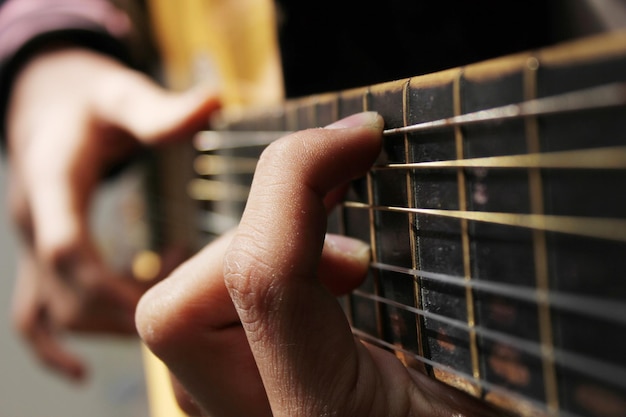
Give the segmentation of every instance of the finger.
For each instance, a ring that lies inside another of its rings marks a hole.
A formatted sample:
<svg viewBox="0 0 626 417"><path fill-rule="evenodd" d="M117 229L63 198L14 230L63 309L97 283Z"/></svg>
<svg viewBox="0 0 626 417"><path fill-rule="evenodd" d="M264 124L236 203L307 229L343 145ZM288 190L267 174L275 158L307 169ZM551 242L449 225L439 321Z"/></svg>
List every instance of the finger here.
<svg viewBox="0 0 626 417"><path fill-rule="evenodd" d="M39 359L49 368L77 382L83 381L87 374L84 362L80 358L65 347L58 339L58 335L48 327L45 313L33 321L28 332L28 340Z"/></svg>
<svg viewBox="0 0 626 417"><path fill-rule="evenodd" d="M50 329L46 314L45 307L40 296L40 287L38 283L38 276L39 272L32 260L27 257L23 257L20 262L18 274L12 300L12 320L17 331L29 345L39 359L47 366L73 380L80 380L84 379L86 372L84 364L81 359L62 346Z"/></svg>
<svg viewBox="0 0 626 417"><path fill-rule="evenodd" d="M243 330L222 278L222 260L232 237L231 233L212 243L176 270L170 277L156 285L143 296L138 306L136 320L139 332L147 346L166 363L202 407L215 415L267 415L269 411L266 396ZM337 293L342 293L361 282L365 274L369 257L368 246L361 242L339 236L329 236L324 247L321 271L332 272L325 276L325 283Z"/></svg>
<svg viewBox="0 0 626 417"><path fill-rule="evenodd" d="M85 193L89 192L66 173L53 171L33 182L28 188L34 235L34 246L38 257L56 273L63 274L77 262L85 248L92 246L88 232L87 219L87 205Z"/></svg>
<svg viewBox="0 0 626 417"><path fill-rule="evenodd" d="M67 124L61 122L68 119L62 109L52 113L57 116L56 121L44 124L39 128L32 129L28 142L32 145L20 151L18 166L31 216L32 226L34 233L34 246L38 258L55 269L72 260L76 252L83 248L93 246L89 241L87 212L89 199L98 180L99 170L94 165L94 156L85 147L90 144L82 144L82 137L85 133L84 128L75 123Z"/></svg>
<svg viewBox="0 0 626 417"><path fill-rule="evenodd" d="M58 330L71 330L87 332L112 332L122 334L131 334L135 333L134 320L134 308L143 290L138 283L116 278L115 274L106 267L99 255L88 226L88 201L96 180L89 178L90 170L71 169L73 157L67 155L66 164L51 163L45 176L36 173L37 164L28 164L27 170L30 182L28 189L34 234L34 250L45 275L40 285L46 285L49 296L46 304L51 326ZM58 160L62 159L65 155L59 155Z"/></svg>
<svg viewBox="0 0 626 417"><path fill-rule="evenodd" d="M253 359L236 313L223 283L222 274L222 258L232 235L225 235L208 246L176 270L172 275L149 290L141 299L137 308L136 322L139 333L146 344L169 368L202 408L211 415L230 416L258 416L269 415L268 403Z"/></svg>
<svg viewBox="0 0 626 417"><path fill-rule="evenodd" d="M338 387L335 378L338 371L346 381L355 381L358 374L357 363L358 353L348 325L336 300L316 279L324 237L326 209L323 200L330 190L364 173L372 163L380 150L383 123L381 117L373 113L363 113L343 120L329 129L309 130L285 137L266 149L259 162L247 206L237 233L224 260L225 283L237 309L268 393L273 412L277 415L301 415L304 405L313 406L303 412L312 414L328 412L324 405L333 404L333 396L348 395L347 390L328 392L328 387ZM317 398L319 409L309 402ZM349 391L355 387L349 383Z"/></svg>
<svg viewBox="0 0 626 417"><path fill-rule="evenodd" d="M108 276L101 279L97 286L84 288L76 294L68 294L72 298L63 305L63 297L57 296L50 304L57 303L50 310L51 321L58 330L70 330L75 333L96 334L136 335L136 329L134 320L135 308L143 290L131 282L125 283L114 277Z"/></svg>
<svg viewBox="0 0 626 417"><path fill-rule="evenodd" d="M321 258L317 273L320 280L330 291L333 295L337 296L346 294L360 285L366 276L370 260L370 246L363 242L346 236L327 234L325 239Z"/></svg>
<svg viewBox="0 0 626 417"><path fill-rule="evenodd" d="M145 144L155 144L184 137L200 129L208 127L209 115L219 107L219 101L215 89L209 86L202 85L182 93L174 93L166 91L149 79L138 73L128 72L122 76L117 77L104 84L101 88L106 89L105 93L97 95L96 111L104 121L129 132L141 142Z"/></svg>
<svg viewBox="0 0 626 417"><path fill-rule="evenodd" d="M34 251L44 270L50 296L47 303L49 318L55 329L72 330L84 332L111 332L121 334L135 334L134 313L136 304L145 287L139 283L120 279L106 266L101 258L89 229L88 220L89 200L98 179L98 170L85 164L94 163L88 157L92 154L82 155L83 148L71 145L81 133L81 129L67 128L65 132L66 146L59 146L54 158L50 157L50 144L64 135L56 129L50 129L45 132L35 131L34 135L45 134L47 138L34 141L39 146L27 154L22 170L25 181L34 233ZM42 165L46 167L45 175L41 170Z"/></svg>
<svg viewBox="0 0 626 417"><path fill-rule="evenodd" d="M33 230L30 209L27 198L27 193L25 192L23 183L19 179L19 170L13 169L9 172L8 179L8 184L7 203L11 219L17 228L18 232L28 245L32 245L33 241Z"/></svg>

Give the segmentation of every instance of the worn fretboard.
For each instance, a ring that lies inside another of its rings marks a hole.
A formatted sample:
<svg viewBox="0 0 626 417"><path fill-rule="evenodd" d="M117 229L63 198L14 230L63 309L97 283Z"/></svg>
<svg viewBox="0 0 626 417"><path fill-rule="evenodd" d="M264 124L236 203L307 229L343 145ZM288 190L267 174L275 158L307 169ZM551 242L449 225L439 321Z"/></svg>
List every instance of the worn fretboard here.
<svg viewBox="0 0 626 417"><path fill-rule="evenodd" d="M202 202L201 229L216 235L235 224L243 208L255 162L262 147L280 132L322 126L362 110L377 110L386 120L384 150L366 177L354 182L346 200L331 219L330 229L368 241L373 249L370 273L364 285L342 301L356 336L391 350L407 365L424 369L434 377L515 414L576 417L626 416L626 135L626 35L614 34L385 84L290 101L281 109L252 110L244 116L226 115L218 124L232 133L204 132L196 137L198 178L189 186L190 194Z"/></svg>

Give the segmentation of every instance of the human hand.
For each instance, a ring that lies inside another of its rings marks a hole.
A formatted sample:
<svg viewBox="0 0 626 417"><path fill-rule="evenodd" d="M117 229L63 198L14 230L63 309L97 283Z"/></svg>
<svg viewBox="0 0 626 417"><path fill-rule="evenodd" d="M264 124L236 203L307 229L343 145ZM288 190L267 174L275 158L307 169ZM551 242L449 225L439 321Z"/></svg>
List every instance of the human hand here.
<svg viewBox="0 0 626 417"><path fill-rule="evenodd" d="M209 113L218 106L216 97L205 90L178 94L167 93L147 78L112 59L84 49L60 47L36 54L20 71L13 87L7 118L7 129L10 163L9 199L12 215L25 244L13 299L13 320L19 332L45 364L68 377L79 379L86 373L84 363L61 344L58 338L64 331L135 334L134 312L138 299L148 287L108 267L101 257L89 229L88 214L91 196L101 178L111 166L129 157L143 146L152 146L184 137L205 125Z"/></svg>
<svg viewBox="0 0 626 417"><path fill-rule="evenodd" d="M369 263L369 247L351 239L324 235L329 198L336 188L365 173L380 150L383 119L372 113L364 113L343 120L326 128L299 132L273 143L260 158L245 212L238 229L209 246L144 295L138 306L137 322L140 335L153 352L162 359L203 410L211 415L234 416L412 416L489 415L477 402L465 394L430 379L417 371L405 368L393 354L355 340L335 296L353 289L364 279Z"/></svg>

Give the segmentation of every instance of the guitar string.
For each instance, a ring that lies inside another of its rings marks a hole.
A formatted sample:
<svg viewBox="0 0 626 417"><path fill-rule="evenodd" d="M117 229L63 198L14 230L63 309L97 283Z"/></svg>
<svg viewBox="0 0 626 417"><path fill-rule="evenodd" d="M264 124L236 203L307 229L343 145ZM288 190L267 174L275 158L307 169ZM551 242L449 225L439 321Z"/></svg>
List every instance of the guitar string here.
<svg viewBox="0 0 626 417"><path fill-rule="evenodd" d="M523 169L531 168L611 170L626 168L626 147L619 146L613 147L534 154L512 155L481 158L411 163L394 163L373 166L371 171L426 169L459 168L500 168ZM230 192L240 200L245 199L250 190L249 186L222 179L196 178L187 186L192 188L191 197L200 200L224 200ZM205 177L237 174L254 174L253 158L246 158L245 166L236 167L232 169L224 169L219 167L228 165L231 160L236 162L236 158L224 157L212 155L201 155L205 157L212 157L211 162L197 171L198 175ZM214 171L220 168L221 172Z"/></svg>
<svg viewBox="0 0 626 417"><path fill-rule="evenodd" d="M443 127L522 117L583 110L620 105L626 103L626 83L614 83L601 86L528 101L517 104L498 107L453 117L404 127L385 131L385 135L391 135ZM410 164L392 164L372 169L422 169L428 167L507 167L511 168L538 167L586 168L604 169L624 167L624 148L614 148L584 151L579 150L547 154L519 155L499 157L467 159L459 161L440 161ZM264 132L252 134L248 132L202 132L193 140L197 149L203 151L222 148L236 148L242 146L264 146L286 132ZM583 224L577 219L549 217L551 223L556 223L557 231L580 233L597 237L619 239L626 235L623 222L613 223L605 219L592 219ZM199 200L222 200L232 197L244 201L249 191L248 186L225 184L220 181L205 179L196 179L189 185L192 197ZM527 215L520 225L518 219L498 213L491 216L498 222L543 230L540 226L548 218L541 215ZM481 217L480 221L489 221L486 215L434 212L429 213L466 219L477 216ZM609 230L608 236L597 233L599 225L603 225L605 230ZM573 219L578 226L577 230L566 227ZM252 162L246 160L247 170L251 170ZM212 158L223 166L229 157L222 161ZM400 210L400 208L387 207L386 210ZM426 213L425 209L416 209ZM613 226L618 226L611 232Z"/></svg>
<svg viewBox="0 0 626 417"><path fill-rule="evenodd" d="M578 149L550 152L504 155L474 158L441 160L406 163L390 163L373 165L370 170L374 172L390 170L425 170L458 168L481 169L495 168L518 169L538 168L546 169L583 170L620 170L626 168L626 146L606 146L608 147ZM196 173L201 176L218 176L223 175L254 174L258 158L243 158L224 155L201 154L194 163L197 164Z"/></svg>
<svg viewBox="0 0 626 417"><path fill-rule="evenodd" d="M456 126L460 126L491 121L501 121L511 119L515 119L532 116L542 116L554 114L565 113L619 106L626 104L626 83L611 83L603 85L526 101L520 103L491 108L468 113L462 115L425 122L402 127L387 129L382 133L387 136L426 131Z"/></svg>
<svg viewBox="0 0 626 417"><path fill-rule="evenodd" d="M626 242L626 219L556 215L476 211L469 211L423 208L414 208L398 206L371 206L365 203L354 201L347 201L343 203L344 207L349 208L386 212L411 213L481 222L522 228L548 231L622 242Z"/></svg>
<svg viewBox="0 0 626 417"><path fill-rule="evenodd" d="M371 335L359 329L353 328L352 333L358 338L368 343L373 344L385 349L401 353L409 356L418 361L461 378L461 379L478 383L482 388L491 392L502 394L510 398L515 398L533 407L537 410L543 411L547 410L546 404L527 395L490 382L482 378L477 380L471 375L445 364L415 354L415 353ZM576 413L564 410L560 410L560 417L585 417Z"/></svg>
<svg viewBox="0 0 626 417"><path fill-rule="evenodd" d="M539 342L504 333L500 331L489 329L477 324L471 328L466 322L414 307L380 296L364 292L356 289L352 294L359 297L368 299L410 312L428 319L443 323L466 332L475 331L477 335L489 340L507 345L534 357L542 358L545 354ZM626 369L620 365L607 362L581 354L568 351L554 346L554 361L563 367L594 378L600 381L605 381L621 388L626 388Z"/></svg>
<svg viewBox="0 0 626 417"><path fill-rule="evenodd" d="M618 301L613 301L586 296L565 293L553 290L543 292L531 287L481 280L473 280L467 281L459 276L428 271L418 270L378 262L370 264L372 268L395 272L411 276L418 276L424 279L488 293L493 295L506 297L514 300L536 304L543 303L549 304L552 309L574 313L616 323L622 325L626 325L626 304ZM234 216L226 216L222 214L208 211L204 211L204 215L210 213L219 219L213 219L213 223L220 221L226 224L222 229L217 230L205 227L212 220L198 221L201 231L218 235L238 225L238 219ZM163 216L150 216L153 221L157 217L163 220ZM165 217L172 224L176 224L176 221ZM157 242L161 243L167 239L163 238Z"/></svg>
<svg viewBox="0 0 626 417"><path fill-rule="evenodd" d="M451 168L499 168L522 169L532 168L553 169L590 169L603 170L626 169L626 146L616 146L610 147L572 150L556 152L511 155L449 160L407 163L391 163L372 166L372 171L397 170L413 170Z"/></svg>
<svg viewBox="0 0 626 417"><path fill-rule="evenodd" d="M378 262L372 263L369 267L391 272L394 272L413 277L420 277L425 280L466 288L531 304L549 304L552 309L569 312L616 323L622 325L626 325L626 303L597 298L590 296L576 295L555 290L539 291L532 287L475 279L467 282L463 277L440 273L418 270L391 265Z"/></svg>
<svg viewBox="0 0 626 417"><path fill-rule="evenodd" d="M475 379L472 375L445 364L426 358L415 353L376 337L357 328L353 328L352 333L361 340L374 345L409 356L414 359L427 365L466 380L478 383L484 389L491 391L496 392L519 399L528 403L540 410L545 410L545 404L518 392L513 391L501 386L493 384L482 378Z"/></svg>

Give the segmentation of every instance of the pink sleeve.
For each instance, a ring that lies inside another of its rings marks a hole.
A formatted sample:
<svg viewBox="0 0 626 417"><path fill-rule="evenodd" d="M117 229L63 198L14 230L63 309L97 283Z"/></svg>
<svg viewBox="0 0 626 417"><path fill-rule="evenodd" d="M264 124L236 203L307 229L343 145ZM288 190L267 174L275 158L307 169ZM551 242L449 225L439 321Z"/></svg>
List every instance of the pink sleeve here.
<svg viewBox="0 0 626 417"><path fill-rule="evenodd" d="M117 58L130 64L132 60L129 55L127 40L132 31L131 22L127 15L105 0L7 0L0 7L0 150L5 143L5 116L14 76L25 61L41 47L45 47L49 42L62 41L93 49Z"/></svg>
<svg viewBox="0 0 626 417"><path fill-rule="evenodd" d="M24 44L37 37L46 33L67 30L94 30L118 39L124 38L131 31L130 22L126 14L112 6L109 2L102 0L8 0L0 9L0 60L4 60L21 48Z"/></svg>

